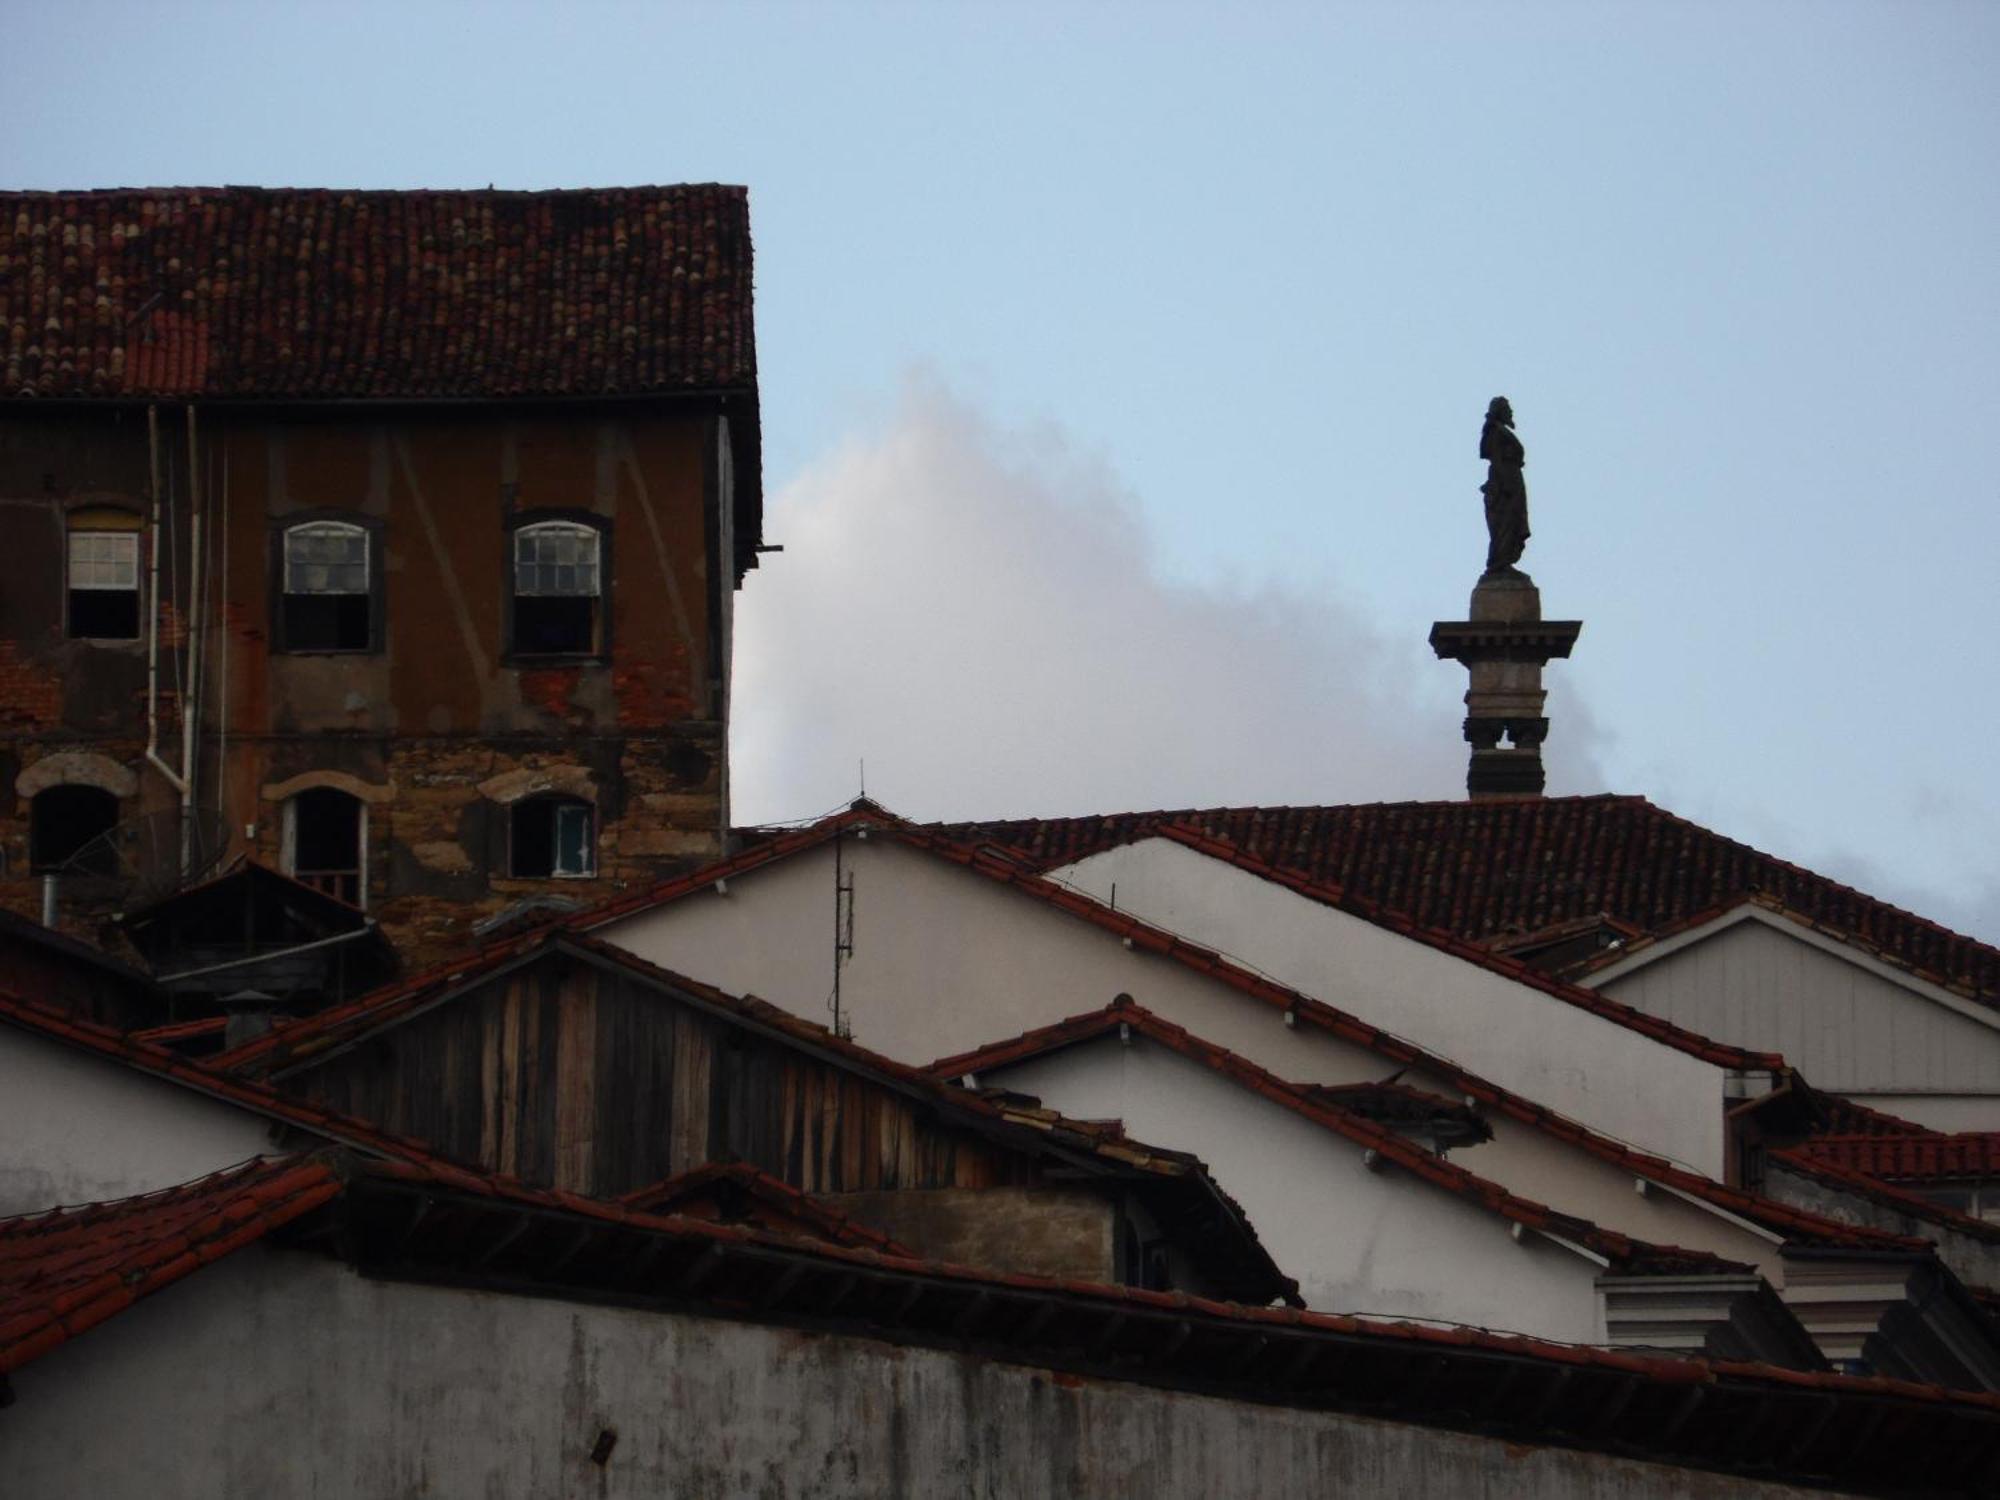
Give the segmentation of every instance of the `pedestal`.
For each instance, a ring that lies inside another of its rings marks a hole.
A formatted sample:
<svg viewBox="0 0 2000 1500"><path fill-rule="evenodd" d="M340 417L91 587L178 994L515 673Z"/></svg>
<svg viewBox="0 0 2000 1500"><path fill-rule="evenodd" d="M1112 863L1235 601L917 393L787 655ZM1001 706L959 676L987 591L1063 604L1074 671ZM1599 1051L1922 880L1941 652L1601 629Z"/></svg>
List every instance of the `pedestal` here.
<svg viewBox="0 0 2000 1500"><path fill-rule="evenodd" d="M1435 622L1429 640L1439 658L1463 662L1469 674L1463 735L1471 747L1467 792L1474 800L1530 798L1541 795L1545 785L1540 749L1548 730L1541 670L1549 659L1568 657L1581 629L1581 621L1542 621L1538 589L1527 574L1508 567L1485 573L1473 590L1467 620Z"/></svg>

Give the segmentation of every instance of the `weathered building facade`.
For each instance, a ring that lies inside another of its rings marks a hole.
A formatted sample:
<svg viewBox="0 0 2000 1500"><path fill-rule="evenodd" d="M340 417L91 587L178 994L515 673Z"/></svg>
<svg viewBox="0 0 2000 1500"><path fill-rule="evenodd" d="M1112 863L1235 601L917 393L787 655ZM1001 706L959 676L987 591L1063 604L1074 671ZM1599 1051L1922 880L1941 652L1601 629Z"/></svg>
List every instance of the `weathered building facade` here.
<svg viewBox="0 0 2000 1500"><path fill-rule="evenodd" d="M245 853L371 912L405 951L423 956L464 942L473 923L521 903L593 899L717 854L726 830L730 602L760 543L759 438L746 195L740 188L698 187L534 194L197 191L7 195L0 203L0 552L7 560L0 610L0 902L37 910L43 873L61 872L63 918L83 932L108 912Z"/></svg>

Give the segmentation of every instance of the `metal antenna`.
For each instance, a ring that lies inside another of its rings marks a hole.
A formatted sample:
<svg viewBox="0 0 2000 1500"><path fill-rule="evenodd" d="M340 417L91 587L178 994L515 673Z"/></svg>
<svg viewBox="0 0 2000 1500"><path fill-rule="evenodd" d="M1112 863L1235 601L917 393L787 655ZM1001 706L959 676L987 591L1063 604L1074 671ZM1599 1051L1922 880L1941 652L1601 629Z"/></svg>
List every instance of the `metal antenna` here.
<svg viewBox="0 0 2000 1500"><path fill-rule="evenodd" d="M844 833L836 833L834 840L834 916L833 983L829 1007L832 1013L832 1028L836 1036L847 1038L851 1036L851 1027L842 1005L842 972L844 963L854 953L854 929L855 891L853 874L846 870L844 862Z"/></svg>

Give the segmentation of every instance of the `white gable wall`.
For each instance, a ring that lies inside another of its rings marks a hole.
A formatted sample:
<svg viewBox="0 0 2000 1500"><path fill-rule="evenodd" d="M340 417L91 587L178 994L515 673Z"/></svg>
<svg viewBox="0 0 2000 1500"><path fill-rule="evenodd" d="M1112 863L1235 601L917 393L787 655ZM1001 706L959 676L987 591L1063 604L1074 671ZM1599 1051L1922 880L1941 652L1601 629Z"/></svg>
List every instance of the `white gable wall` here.
<svg viewBox="0 0 2000 1500"><path fill-rule="evenodd" d="M1624 1003L1723 1041L1760 1050L1781 1050L1812 1084L1940 1129L2000 1129L2000 1014L1937 989L1760 908L1749 905L1682 941L1660 944L1602 972L1593 984Z"/></svg>
<svg viewBox="0 0 2000 1500"><path fill-rule="evenodd" d="M1185 937L1459 1063L1468 1070L1606 1134L1716 1177L1723 1172L1725 1070L1500 974L1313 900L1171 840L1155 837L1112 849L1053 872L1051 876L1108 902L1148 923Z"/></svg>
<svg viewBox="0 0 2000 1500"><path fill-rule="evenodd" d="M271 1131L265 1118L11 1026L0 1026L0 1217L133 1195L185 1182L270 1150Z"/></svg>
<svg viewBox="0 0 2000 1500"><path fill-rule="evenodd" d="M1402 1082L1450 1095L1450 1084L1307 1024L1288 1027L1280 1010L1163 957L1125 949L1117 936L987 878L880 838L848 842L841 858L856 891L855 951L842 976L844 1002L858 1043L917 1066L1104 1006L1121 991L1164 1018L1293 1082L1340 1084L1402 1076ZM697 893L600 929L597 935L647 960L737 993L756 995L808 1020L827 1022L833 933L833 853L821 847L728 882L727 894ZM1682 1244L1762 1265L1757 1243L1688 1205L1639 1197L1627 1174L1527 1126L1496 1116L1494 1142L1454 1152L1452 1159L1526 1197L1645 1239ZM1588 1016L1551 1001L1564 1015Z"/></svg>
<svg viewBox="0 0 2000 1500"><path fill-rule="evenodd" d="M1127 1043L1111 1035L989 1074L983 1080L1035 1095L1055 1109L1080 1118L1119 1118L1136 1139L1197 1154L1244 1211L1280 1268L1297 1279L1308 1305L1317 1310L1443 1320L1573 1342L1603 1342L1595 1263L1534 1233L1515 1241L1504 1218L1393 1167L1377 1172L1363 1166L1363 1148L1140 1036Z"/></svg>
<svg viewBox="0 0 2000 1500"><path fill-rule="evenodd" d="M1343 1083L1380 1079L1395 1067L1377 1054L1304 1026L1288 1029L1279 1010L1164 958L1124 948L1119 937L987 878L885 839L847 842L841 859L855 887L854 953L843 969L843 1002L855 1041L905 1063L921 1065L1109 1004L1119 993L1293 1081ZM726 896L703 891L607 926L594 934L654 963L738 994L755 995L813 1022L828 1023L833 951L833 855L823 846L729 882Z"/></svg>

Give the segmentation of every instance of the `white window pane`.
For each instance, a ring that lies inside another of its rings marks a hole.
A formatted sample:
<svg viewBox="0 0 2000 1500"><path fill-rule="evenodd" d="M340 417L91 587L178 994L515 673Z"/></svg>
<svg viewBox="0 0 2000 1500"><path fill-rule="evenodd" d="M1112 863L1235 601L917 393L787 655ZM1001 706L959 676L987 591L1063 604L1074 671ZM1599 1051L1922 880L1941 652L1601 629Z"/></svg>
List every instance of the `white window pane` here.
<svg viewBox="0 0 2000 1500"><path fill-rule="evenodd" d="M69 587L76 589L137 590L137 532L78 532L69 536Z"/></svg>
<svg viewBox="0 0 2000 1500"><path fill-rule="evenodd" d="M585 875L591 873L591 809L582 806L564 805L556 808L554 865L555 873L563 875Z"/></svg>
<svg viewBox="0 0 2000 1500"><path fill-rule="evenodd" d="M291 593L332 594L363 594L368 592L368 537L361 527L331 521L298 525L285 532L285 591Z"/></svg>
<svg viewBox="0 0 2000 1500"><path fill-rule="evenodd" d="M515 589L519 595L596 596L599 592L599 541L597 531L584 526L564 523L546 523L518 530L515 539Z"/></svg>

